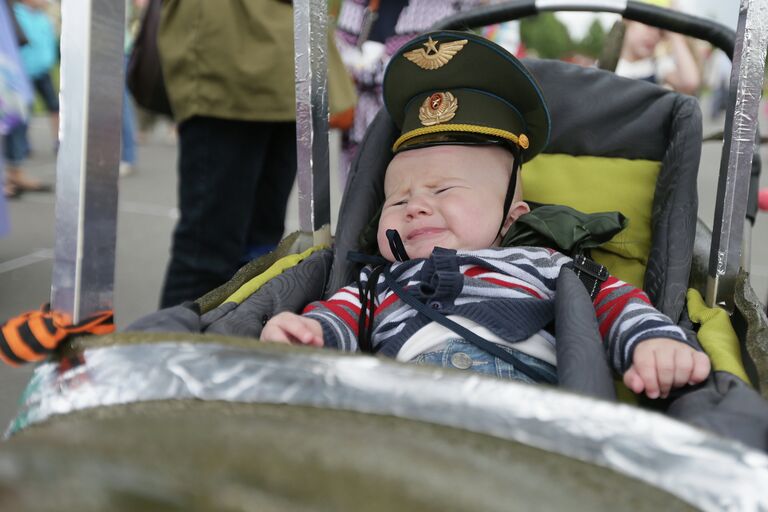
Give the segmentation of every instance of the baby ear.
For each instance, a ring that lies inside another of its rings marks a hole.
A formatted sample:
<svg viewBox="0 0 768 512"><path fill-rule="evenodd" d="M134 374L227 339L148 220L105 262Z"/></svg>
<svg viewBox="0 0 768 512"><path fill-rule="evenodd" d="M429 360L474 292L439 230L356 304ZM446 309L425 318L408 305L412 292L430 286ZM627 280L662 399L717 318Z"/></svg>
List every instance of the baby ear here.
<svg viewBox="0 0 768 512"><path fill-rule="evenodd" d="M510 207L506 218L503 226L501 235L504 236L514 222L522 215L530 212L530 207L526 202L522 201L512 203Z"/></svg>

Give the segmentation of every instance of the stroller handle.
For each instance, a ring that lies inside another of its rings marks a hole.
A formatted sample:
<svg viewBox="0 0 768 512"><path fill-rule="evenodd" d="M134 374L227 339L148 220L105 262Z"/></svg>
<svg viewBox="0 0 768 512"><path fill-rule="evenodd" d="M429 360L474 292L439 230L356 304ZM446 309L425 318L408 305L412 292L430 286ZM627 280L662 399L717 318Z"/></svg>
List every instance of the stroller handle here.
<svg viewBox="0 0 768 512"><path fill-rule="evenodd" d="M432 27L437 30L457 30L488 25L515 20L545 12L564 11L607 12L620 14L623 18L706 41L721 49L732 59L735 45L736 34L734 30L718 22L633 0L608 0L587 2L564 0L513 0L505 3L485 6L444 18Z"/></svg>

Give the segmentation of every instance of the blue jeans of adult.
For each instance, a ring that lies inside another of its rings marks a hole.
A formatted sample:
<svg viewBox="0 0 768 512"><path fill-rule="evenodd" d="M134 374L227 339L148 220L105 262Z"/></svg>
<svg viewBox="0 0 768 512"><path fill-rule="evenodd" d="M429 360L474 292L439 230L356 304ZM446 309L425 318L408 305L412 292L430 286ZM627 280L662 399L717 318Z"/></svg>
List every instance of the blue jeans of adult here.
<svg viewBox="0 0 768 512"><path fill-rule="evenodd" d="M121 161L133 165L136 163L136 132L135 128L136 124L135 118L135 114L131 98L127 86L124 89L122 111L122 134ZM128 58L126 56L126 66Z"/></svg>
<svg viewBox="0 0 768 512"><path fill-rule="evenodd" d="M172 250L161 298L161 307L167 307L198 298L230 279L242 264L242 259L252 246L277 245L283 234L287 202L296 174L296 130L294 122L265 122L230 120L208 117L196 116L182 122L179 127L179 178L178 193L180 217L173 234Z"/></svg>
<svg viewBox="0 0 768 512"><path fill-rule="evenodd" d="M10 230L10 223L5 202L5 194L0 194L0 237L6 236ZM4 158L0 158L0 184L4 183L5 178L4 171ZM0 154L4 154L4 138L0 136Z"/></svg>
<svg viewBox="0 0 768 512"><path fill-rule="evenodd" d="M4 137L3 156L7 164L13 167L17 167L22 164L29 154L29 147L27 135L28 127L27 123L19 123L8 132Z"/></svg>
<svg viewBox="0 0 768 512"><path fill-rule="evenodd" d="M135 121L135 114L127 88L126 87L123 97L122 128L122 138L121 161L133 165L136 163Z"/></svg>

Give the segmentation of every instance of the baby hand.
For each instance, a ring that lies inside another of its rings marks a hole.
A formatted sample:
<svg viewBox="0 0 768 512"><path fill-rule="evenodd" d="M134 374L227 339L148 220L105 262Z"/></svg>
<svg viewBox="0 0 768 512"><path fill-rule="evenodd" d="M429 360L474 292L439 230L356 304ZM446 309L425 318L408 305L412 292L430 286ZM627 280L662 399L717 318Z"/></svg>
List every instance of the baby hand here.
<svg viewBox="0 0 768 512"><path fill-rule="evenodd" d="M265 341L315 346L320 347L324 346L322 327L318 321L290 312L283 312L271 318L263 328L260 338Z"/></svg>
<svg viewBox="0 0 768 512"><path fill-rule="evenodd" d="M668 397L670 389L699 383L706 379L710 372L711 365L708 356L681 342L666 338L655 338L642 341L635 348L632 365L625 373L623 379L624 384L635 393L644 392L651 399Z"/></svg>

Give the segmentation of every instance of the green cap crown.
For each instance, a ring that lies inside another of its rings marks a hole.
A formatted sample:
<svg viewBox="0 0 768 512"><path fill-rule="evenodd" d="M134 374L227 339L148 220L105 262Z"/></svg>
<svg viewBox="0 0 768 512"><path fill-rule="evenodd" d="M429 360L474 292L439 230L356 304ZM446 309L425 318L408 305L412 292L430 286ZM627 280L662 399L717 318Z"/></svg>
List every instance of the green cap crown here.
<svg viewBox="0 0 768 512"><path fill-rule="evenodd" d="M468 32L438 31L422 35L405 44L391 59L385 72L383 90L385 107L402 133L393 146L394 152L421 147L442 144L484 144L500 142L520 146L523 161L530 160L545 147L549 139L550 125L549 113L539 86L521 62L502 47L484 38Z"/></svg>

